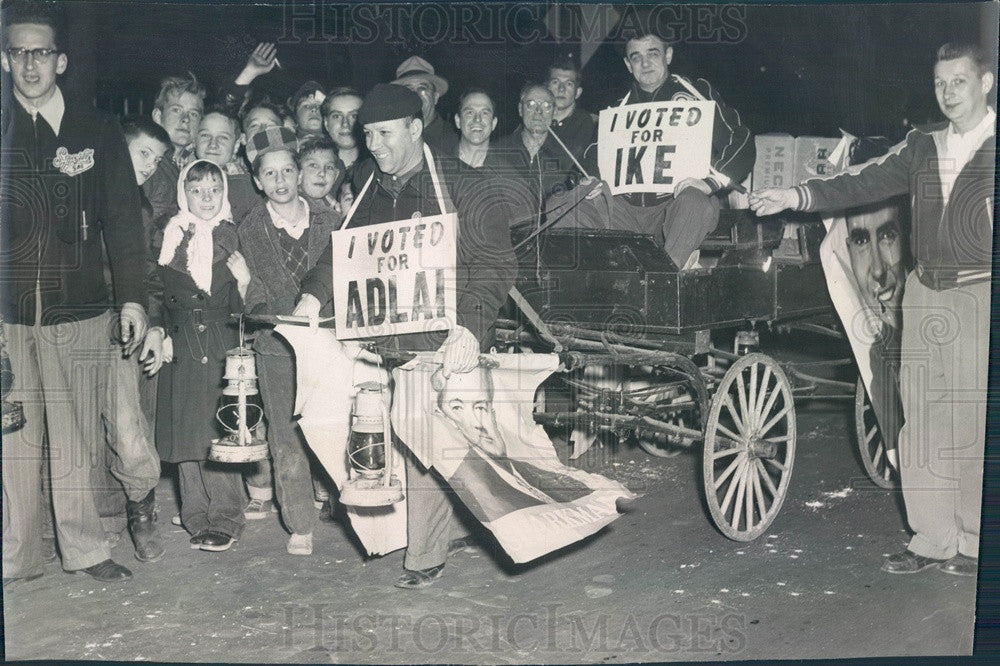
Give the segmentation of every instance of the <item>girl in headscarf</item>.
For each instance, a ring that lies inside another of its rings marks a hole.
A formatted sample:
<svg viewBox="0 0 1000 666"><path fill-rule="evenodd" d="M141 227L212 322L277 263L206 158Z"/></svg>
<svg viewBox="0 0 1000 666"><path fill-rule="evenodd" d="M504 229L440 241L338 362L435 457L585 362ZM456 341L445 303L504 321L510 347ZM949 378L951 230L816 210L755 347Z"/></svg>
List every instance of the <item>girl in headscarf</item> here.
<svg viewBox="0 0 1000 666"><path fill-rule="evenodd" d="M224 434L216 418L222 389L226 351L239 345L237 326L229 314L243 311L242 298L251 279L244 259L237 251L237 238L228 201L227 178L218 166L203 159L187 165L180 173L177 190L180 212L166 224L157 269L163 288L163 305L152 325L164 328L152 335L166 335L160 350L153 349L146 367L151 374L159 370L156 434L157 448L163 461L177 463L180 483L181 522L192 535L191 548L215 551L227 550L243 531L246 500L240 470L206 460L211 442Z"/></svg>

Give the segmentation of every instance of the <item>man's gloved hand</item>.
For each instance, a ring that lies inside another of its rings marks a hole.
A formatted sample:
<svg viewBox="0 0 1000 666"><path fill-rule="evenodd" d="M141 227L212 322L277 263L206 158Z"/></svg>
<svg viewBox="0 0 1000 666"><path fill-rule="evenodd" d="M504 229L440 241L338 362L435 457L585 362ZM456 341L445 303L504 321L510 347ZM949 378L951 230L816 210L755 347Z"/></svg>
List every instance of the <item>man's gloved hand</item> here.
<svg viewBox="0 0 1000 666"><path fill-rule="evenodd" d="M144 308L136 303L124 303L121 309L120 316L121 340L126 357L130 355L143 343L148 326L148 319Z"/></svg>
<svg viewBox="0 0 1000 666"><path fill-rule="evenodd" d="M320 311L322 306L317 298L307 293L302 295L293 312L293 316L307 317L310 329L315 333L318 329Z"/></svg>
<svg viewBox="0 0 1000 666"><path fill-rule="evenodd" d="M479 356L479 343L475 336L467 329L461 326L456 326L450 332L448 337L442 345L440 350L443 354L443 372L445 379L453 373L464 373L469 372L478 366Z"/></svg>
<svg viewBox="0 0 1000 666"><path fill-rule="evenodd" d="M172 337L168 336L163 340L162 351L162 363L171 363L174 359L174 350Z"/></svg>

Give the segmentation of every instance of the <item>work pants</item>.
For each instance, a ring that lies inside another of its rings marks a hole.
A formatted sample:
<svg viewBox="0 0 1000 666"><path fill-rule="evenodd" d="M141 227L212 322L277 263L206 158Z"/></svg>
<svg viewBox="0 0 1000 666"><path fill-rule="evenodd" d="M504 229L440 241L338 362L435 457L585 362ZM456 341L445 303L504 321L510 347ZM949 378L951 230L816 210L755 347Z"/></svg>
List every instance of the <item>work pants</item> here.
<svg viewBox="0 0 1000 666"><path fill-rule="evenodd" d="M4 324L14 379L8 399L22 402L27 424L19 431L3 435L2 458L3 501L3 577L20 577L41 571L43 465L49 465L53 522L64 570L84 569L110 558L110 551L95 501L91 482L97 447L105 445L100 426L98 398L106 388L112 360L121 350L111 339L112 313L106 312L96 317L45 326Z"/></svg>
<svg viewBox="0 0 1000 666"><path fill-rule="evenodd" d="M184 527L193 535L208 530L222 533L235 538L240 538L245 522L243 511L247 504L240 468L236 466L202 460L179 462L178 469L181 498L181 517Z"/></svg>
<svg viewBox="0 0 1000 666"><path fill-rule="evenodd" d="M317 518L317 512L313 503L314 492L307 445L294 419L294 397L295 373L293 357L258 354L258 371L263 404L269 428L268 440L274 472L274 485L284 523L291 532L297 534L307 534L313 531Z"/></svg>
<svg viewBox="0 0 1000 666"><path fill-rule="evenodd" d="M905 422L899 437L901 482L908 523L914 534L908 548L916 554L937 559L948 559L957 553L978 558L984 459L990 312L990 282L986 282L937 292L921 284L914 271L907 280L904 295L900 386Z"/></svg>
<svg viewBox="0 0 1000 666"><path fill-rule="evenodd" d="M623 196L611 196L609 212L604 198L583 201L567 214L556 226L562 228L579 228L623 230L652 235L659 246L663 248L678 268L682 268L691 254L718 224L720 205L717 196L707 195L693 187L687 187L676 197L665 197L663 201L652 206L635 206L627 202Z"/></svg>

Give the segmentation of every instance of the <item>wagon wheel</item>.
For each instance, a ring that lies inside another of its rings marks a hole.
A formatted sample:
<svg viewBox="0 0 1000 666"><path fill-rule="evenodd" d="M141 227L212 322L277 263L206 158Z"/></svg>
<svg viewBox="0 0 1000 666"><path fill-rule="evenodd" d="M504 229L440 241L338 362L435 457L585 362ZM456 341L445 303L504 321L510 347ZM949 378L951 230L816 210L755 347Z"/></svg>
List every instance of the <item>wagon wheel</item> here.
<svg viewBox="0 0 1000 666"><path fill-rule="evenodd" d="M794 460L796 433L795 408L788 379L776 362L764 354L753 353L736 360L723 377L713 398L706 431L703 454L703 475L707 502L714 522L727 537L740 541L751 541L769 527L786 497Z"/></svg>
<svg viewBox="0 0 1000 666"><path fill-rule="evenodd" d="M859 377L856 384L855 403L855 417L856 437L862 463L868 475L875 484L884 489L892 489L898 487L897 479L887 457L887 450L878 420L867 394L863 381Z"/></svg>

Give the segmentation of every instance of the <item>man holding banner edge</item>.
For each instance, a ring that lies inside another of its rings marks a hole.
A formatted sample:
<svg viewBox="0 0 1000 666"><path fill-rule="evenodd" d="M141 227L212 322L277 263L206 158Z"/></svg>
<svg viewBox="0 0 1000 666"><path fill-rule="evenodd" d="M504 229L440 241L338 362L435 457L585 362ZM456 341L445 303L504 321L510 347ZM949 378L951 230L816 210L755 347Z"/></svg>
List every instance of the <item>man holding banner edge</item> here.
<svg viewBox="0 0 1000 666"><path fill-rule="evenodd" d="M469 372L478 366L478 353L490 347L493 324L516 275L516 265L502 208L483 206L477 191L485 182L474 172L463 169L453 160L438 160L422 141L421 99L411 90L396 84L378 84L365 98L358 117L374 159L361 165L355 176L359 194L346 226L362 226L454 212L458 216L457 267L457 320L446 338L439 329L390 337L389 346L410 351L442 351L444 374ZM408 542L403 575L395 585L409 589L425 587L441 576L453 531L453 507L440 479L407 456ZM318 318L320 307L333 298L333 251L329 247L303 281L302 296L294 314Z"/></svg>

